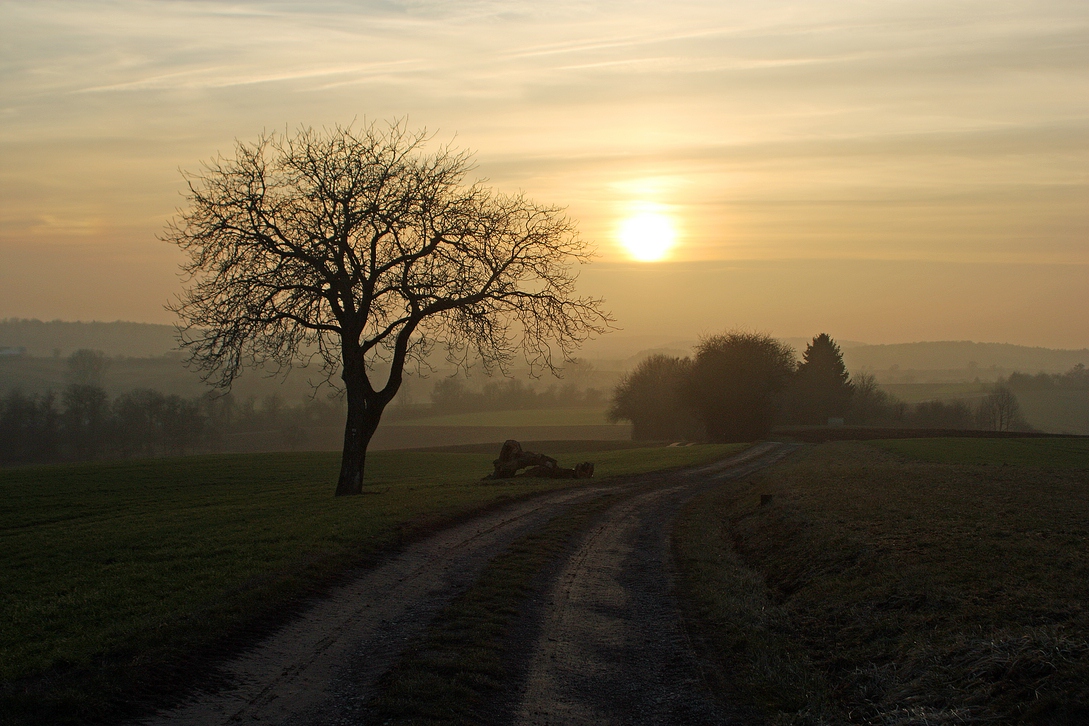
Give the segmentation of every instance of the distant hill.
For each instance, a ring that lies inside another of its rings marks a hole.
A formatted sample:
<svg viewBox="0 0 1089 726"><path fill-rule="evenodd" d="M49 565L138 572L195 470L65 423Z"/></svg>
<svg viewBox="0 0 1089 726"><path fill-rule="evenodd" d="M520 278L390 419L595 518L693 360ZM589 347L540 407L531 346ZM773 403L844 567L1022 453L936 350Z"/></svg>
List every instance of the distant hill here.
<svg viewBox="0 0 1089 726"><path fill-rule="evenodd" d="M1062 350L1006 344L947 341L873 345L847 340L837 340L843 350L845 362L851 371L874 370L966 370L971 369L1063 373L1079 363L1089 366L1089 349ZM27 356L52 357L57 351L62 358L81 348L100 350L112 357L157 357L178 350L173 326L130 322L91 322L43 321L32 319L0 319L0 349L25 347ZM630 369L650 354L690 355L698 341L649 336L604 336L586 347L580 354L592 361L600 361L599 370ZM800 355L809 339L785 338Z"/></svg>
<svg viewBox="0 0 1089 726"><path fill-rule="evenodd" d="M1079 362L1089 366L1089 349L1063 350L1007 344L945 341L874 345L849 340L837 341L843 351L844 361L850 371L962 371L960 377L968 376L967 381L976 375L970 371L989 372L991 378L1017 371L1034 374L1039 372L1058 373L1067 371ZM616 348L629 354L613 361L619 370L630 370L652 354L691 356L697 342L675 340L666 345L645 348L629 353L620 346ZM783 341L793 347L800 358L811 338L784 338ZM588 358L595 360L592 354Z"/></svg>
<svg viewBox="0 0 1089 726"><path fill-rule="evenodd" d="M850 371L870 370L881 371L896 368L903 370L977 370L996 369L1006 372L1017 371L1034 374L1039 372L1058 373L1065 372L1079 363L1089 366L1089 349L1063 350L994 343L978 343L967 341L943 341L879 345L843 346L844 361Z"/></svg>
<svg viewBox="0 0 1089 726"><path fill-rule="evenodd" d="M125 322L88 322L44 321L33 319L0 319L0 348L26 348L26 354L35 357L66 356L79 349L99 350L112 357L156 357L177 350L174 327L166 325Z"/></svg>
<svg viewBox="0 0 1089 726"><path fill-rule="evenodd" d="M812 337L808 338L781 338L782 341L794 348L800 358L813 339ZM834 339L842 351L859 347L865 347L868 345L862 342L847 340Z"/></svg>

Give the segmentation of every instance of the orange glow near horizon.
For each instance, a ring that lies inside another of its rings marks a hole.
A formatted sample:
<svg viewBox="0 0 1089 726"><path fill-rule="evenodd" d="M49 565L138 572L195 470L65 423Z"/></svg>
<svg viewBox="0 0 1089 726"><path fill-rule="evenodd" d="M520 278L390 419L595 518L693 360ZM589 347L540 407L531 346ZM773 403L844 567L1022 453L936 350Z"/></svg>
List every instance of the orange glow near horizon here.
<svg viewBox="0 0 1089 726"><path fill-rule="evenodd" d="M179 169L199 173L203 160L234 156L235 140L252 144L264 131L405 119L408 129L431 129L427 155L447 145L474 154L474 170L464 180L565 210L599 258L579 281L579 294L604 298L626 334L695 335L736 325L801 337L822 330L859 342L970 339L1080 349L1089 345L1089 317L1067 313L1084 306L1089 268L1089 185L1084 166L1089 121L1084 95L1089 5L1060 0L1015 4L996 14L984 2L853 3L710 3L691 0L618 6L607 3L310 3L257 0L232 4L115 0L109 3L0 3L0 27L7 51L0 90L0 317L175 323L166 303L181 292L180 251L158 240L187 188ZM920 278L910 269L948 286L929 295L940 307L920 307ZM815 264L835 286L804 287ZM674 285L648 302L646 284Z"/></svg>

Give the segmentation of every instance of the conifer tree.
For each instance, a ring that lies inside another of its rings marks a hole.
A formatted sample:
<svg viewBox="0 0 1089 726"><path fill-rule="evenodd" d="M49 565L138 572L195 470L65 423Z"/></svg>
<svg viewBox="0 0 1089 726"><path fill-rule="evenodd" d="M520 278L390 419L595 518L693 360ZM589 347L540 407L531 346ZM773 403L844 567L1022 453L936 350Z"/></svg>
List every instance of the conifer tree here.
<svg viewBox="0 0 1089 726"><path fill-rule="evenodd" d="M844 417L849 407L854 388L843 360L840 348L828 334L822 333L814 338L807 347L796 373L792 408L793 418L800 424L825 424L831 417Z"/></svg>

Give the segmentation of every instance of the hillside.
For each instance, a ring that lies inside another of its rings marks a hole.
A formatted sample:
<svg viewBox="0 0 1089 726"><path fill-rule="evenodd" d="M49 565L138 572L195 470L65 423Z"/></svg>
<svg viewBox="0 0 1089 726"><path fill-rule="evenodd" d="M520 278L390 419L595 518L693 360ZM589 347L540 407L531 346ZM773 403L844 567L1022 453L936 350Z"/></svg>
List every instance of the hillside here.
<svg viewBox="0 0 1089 726"><path fill-rule="evenodd" d="M34 319L2 319L0 323L0 348L25 348L27 355L37 357L64 357L79 349L101 350L111 357L156 357L178 349L173 326L119 321L113 322L94 322L42 321Z"/></svg>
<svg viewBox="0 0 1089 726"><path fill-rule="evenodd" d="M1034 374L1039 372L1058 373L1065 372L1078 363L1089 365L1089 349L1073 350L1062 350L1006 344L959 341L941 341L880 345L844 346L844 360L850 370L888 370L895 367L901 370L952 370L977 371L997 369L1007 373L1017 371Z"/></svg>
<svg viewBox="0 0 1089 726"><path fill-rule="evenodd" d="M839 340L848 367L852 370L913 370L996 369L1034 373L1042 371L1056 373L1066 371L1078 363L1089 365L1089 349L1061 350L1001 343L980 343L968 341L938 341L874 345L848 340ZM33 319L0 319L0 348L25 348L27 355L35 357L65 356L80 348L100 350L112 357L156 357L177 350L174 327L167 325L126 322L92 322L44 321ZM634 365L651 353L689 354L697 341L617 334L606 336L587 345L582 355L589 360ZM808 342L807 338L783 338L800 353ZM598 369L607 370L611 367L598 365Z"/></svg>

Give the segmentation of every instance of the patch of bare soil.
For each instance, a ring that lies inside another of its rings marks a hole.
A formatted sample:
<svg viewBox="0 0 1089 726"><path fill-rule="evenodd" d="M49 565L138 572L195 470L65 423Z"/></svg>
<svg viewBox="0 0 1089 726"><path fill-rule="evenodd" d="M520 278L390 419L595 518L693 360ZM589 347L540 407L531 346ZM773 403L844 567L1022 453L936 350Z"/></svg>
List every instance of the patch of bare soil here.
<svg viewBox="0 0 1089 726"><path fill-rule="evenodd" d="M600 496L606 488L592 487L557 492L518 503L444 530L409 547L391 559L337 589L278 632L220 668L215 681L226 686L213 692L196 692L176 707L135 722L149 726L184 724L207 726L245 722L268 724L321 724L358 723L379 679L398 658L405 645L424 631L432 617L475 580L483 566L509 543L573 505Z"/></svg>
<svg viewBox="0 0 1089 726"><path fill-rule="evenodd" d="M674 571L669 544L670 523L679 509L690 498L724 480L744 476L781 459L798 446L766 443L719 463L692 470L659 474L659 484L648 490L642 487L630 498L609 509L587 533L562 566L542 601L533 609L540 621L510 721L520 725L569 724L719 724L733 722L733 711L716 701L703 676L702 668L689 642L673 592Z"/></svg>

